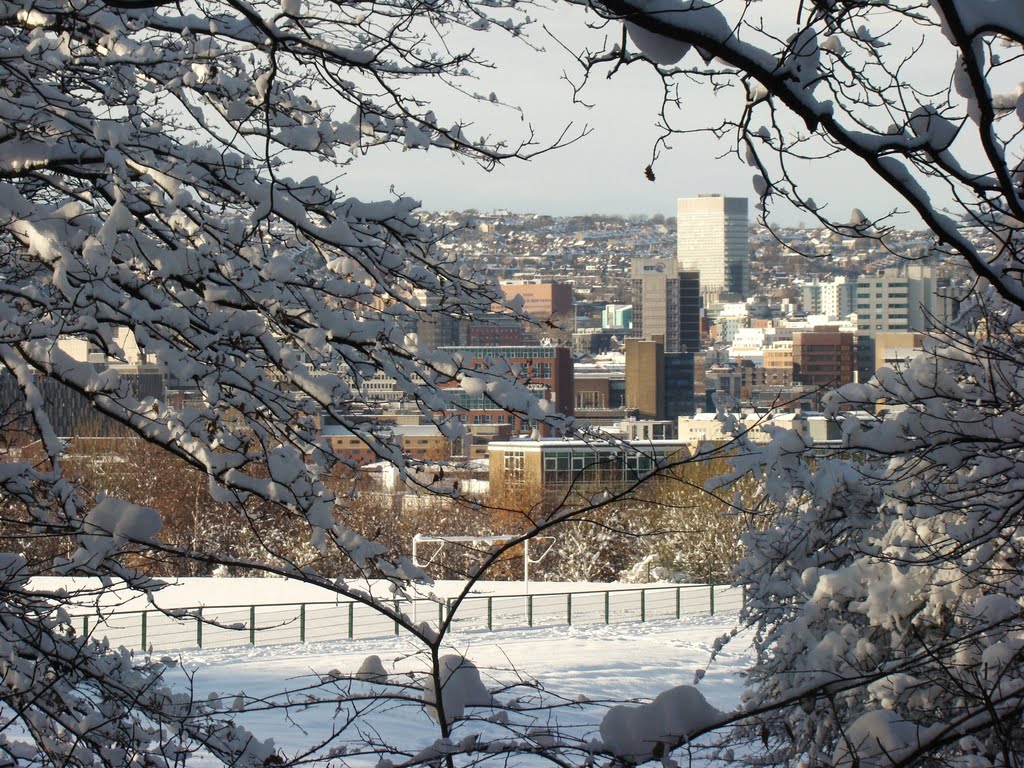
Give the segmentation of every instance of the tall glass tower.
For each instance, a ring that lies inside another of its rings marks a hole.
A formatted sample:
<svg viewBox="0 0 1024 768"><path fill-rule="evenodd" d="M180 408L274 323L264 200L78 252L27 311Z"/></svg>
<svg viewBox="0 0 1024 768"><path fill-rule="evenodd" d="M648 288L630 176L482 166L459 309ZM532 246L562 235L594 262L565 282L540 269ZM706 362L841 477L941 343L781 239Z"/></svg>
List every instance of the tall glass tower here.
<svg viewBox="0 0 1024 768"><path fill-rule="evenodd" d="M680 198L677 202L677 258L680 270L694 270L700 273L701 290L709 299L724 298L743 300L750 295L750 267L747 198L724 197L720 195L702 195L695 198Z"/></svg>

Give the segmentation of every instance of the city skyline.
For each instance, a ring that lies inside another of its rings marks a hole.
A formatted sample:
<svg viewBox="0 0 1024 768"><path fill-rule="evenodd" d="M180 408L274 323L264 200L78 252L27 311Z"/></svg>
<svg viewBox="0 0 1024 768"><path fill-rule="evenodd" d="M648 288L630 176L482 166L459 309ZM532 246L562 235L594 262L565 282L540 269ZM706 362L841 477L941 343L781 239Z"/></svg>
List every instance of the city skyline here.
<svg viewBox="0 0 1024 768"><path fill-rule="evenodd" d="M478 99L439 94L446 118L462 122L468 135L534 142L533 152L564 138L577 140L527 161L512 160L490 171L437 151L374 148L353 158L340 181L344 193L365 199L386 199L396 194L419 200L424 210L495 210L556 215L675 215L676 199L708 193L751 198L750 220L759 218L753 170L738 154L735 133L716 136L705 128L741 116L748 96L739 87L712 91L698 87L681 92L682 107L672 113L674 122L689 133L670 137L660 146L662 82L652 67L623 67L612 80L594 78L576 104L573 85L582 81L582 70L561 42L575 48L600 46L605 34L581 24L579 7L531 8L532 31L545 50L537 51L521 39L488 32L485 57L495 66L481 70L475 83ZM887 216L895 208L903 212L889 220L899 228L918 229L923 223L890 188L878 185L873 173L851 158L840 156L790 162L805 182L800 192L814 198L819 210L845 222L855 207L871 218ZM817 225L810 213L785 208L777 201L770 220L778 226ZM653 182L644 172L652 164Z"/></svg>

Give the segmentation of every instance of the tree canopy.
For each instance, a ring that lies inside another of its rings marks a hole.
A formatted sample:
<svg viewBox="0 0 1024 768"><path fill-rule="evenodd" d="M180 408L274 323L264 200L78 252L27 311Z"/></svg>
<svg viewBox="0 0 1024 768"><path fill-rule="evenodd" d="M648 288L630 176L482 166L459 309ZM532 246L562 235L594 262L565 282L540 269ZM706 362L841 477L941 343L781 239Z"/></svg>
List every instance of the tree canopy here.
<svg viewBox="0 0 1024 768"><path fill-rule="evenodd" d="M431 708L443 739L464 711L436 692L455 677L481 698L474 667L442 650L446 628L417 624L385 600L302 564L272 541L245 558L160 539L160 515L128 500L87 493L66 462L66 445L45 404L56 387L85 398L96 413L205 475L214 500L258 534L267 504L296 523L313 550L343 556L361 575L391 581L397 593L425 574L337 521L349 498L328 482L345 465L318 436L322 418L335 420L401 469L409 465L392 435L367 416L363 383L382 372L450 437L460 433L451 386L489 397L528 421L558 422L556 415L496 369L470 373L407 332L419 312L458 318L488 311L501 293L435 245L442 235L418 221L415 200L362 201L344 193L345 163L384 144L445 151L486 166L546 150L530 134L474 138L459 116L444 116L425 83L453 88L480 63L473 48L458 49L453 31L523 34L527 7L515 2L196 2L44 0L0 8L0 298L7 440L0 481L6 541L53 543L0 556L2 752L12 764L171 765L199 756L232 765L277 765L272 745L239 727L224 702L197 702L163 682L164 665L75 635L66 622L66 594L26 589L26 579L42 571L96 575L146 591L161 585L135 569L136 555L158 553L299 578L376 607L427 649L427 672L420 686L398 685L384 696ZM1012 0L709 2L702 0L608 0L584 3L610 31L607 50L579 52L585 75L636 65L653 65L664 82L664 139L653 150L655 168L671 136L699 128L731 139L736 154L750 166L764 216L785 200L841 235L889 240L888 211L840 213L812 200L815 168L840 155L854 159L897 194L932 232L934 256L963 264L976 278L966 323L939 336L926 357L833 396L836 419L851 404L889 407L870 433L849 422L845 456L807 461L809 446L784 440L734 456L734 467L764 478L764 493L782 514L751 536L739 577L751 594L744 620L757 632L749 694L738 712L719 713L679 690L656 705L699 714L699 722L648 735L656 750L609 722L606 743L585 743L558 732L527 742L513 724L485 755L536 754L560 765L599 759L618 764L656 759L697 735L737 725L709 756L768 764L905 765L933 762L976 766L1020 764L1024 691L1021 556L1021 349L1024 102L1018 89L1024 21ZM739 114L678 125L689 87L740 88ZM129 358L158 366L191 394L178 398L148 396L128 376ZM473 740L407 762L411 764L484 760ZM585 511L534 519L528 537ZM65 339L84 342L93 358L70 354ZM328 759L325 744L296 760ZM488 553L492 564L519 541ZM589 512L615 503L601 495Z"/></svg>
<svg viewBox="0 0 1024 768"><path fill-rule="evenodd" d="M873 210L871 198L851 214L828 205L828 187L836 181L821 172L836 158L855 161L902 199L901 211L915 213L932 237L927 259L970 274L958 323L935 332L926 353L905 366L881 368L871 381L845 387L829 397L828 412L844 425L844 451L822 458L795 435L780 435L768 449L751 445L734 466L761 478L764 495L778 513L763 530L750 532L738 576L749 592L744 623L754 631L755 656L744 704L725 721L742 723L722 739L717 757L765 764L894 765L1018 765L1022 759L1022 627L1020 445L1024 224L1024 93L1021 88L1024 29L1019 4L1008 2L795 2L787 3L606 0L591 6L610 22L615 45L579 57L588 74L645 64L654 66L664 82L664 142L654 149L656 162L670 136L712 130L750 167L762 217L770 225L778 205L796 206L842 237L876 239L906 259L890 239L895 211ZM742 90L736 115L685 115L686 93L694 87ZM843 415L852 407L878 414L874 423Z"/></svg>

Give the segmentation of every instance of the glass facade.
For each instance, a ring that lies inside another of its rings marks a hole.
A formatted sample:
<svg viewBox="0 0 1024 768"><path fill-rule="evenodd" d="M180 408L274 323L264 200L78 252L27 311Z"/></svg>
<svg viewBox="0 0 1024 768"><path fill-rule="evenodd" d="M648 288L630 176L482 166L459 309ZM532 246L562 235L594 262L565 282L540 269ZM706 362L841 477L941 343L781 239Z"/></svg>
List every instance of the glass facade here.
<svg viewBox="0 0 1024 768"><path fill-rule="evenodd" d="M673 354L665 353L664 358L664 419L675 420L681 416L693 416L695 409L694 395L695 367L694 356L692 352L681 352Z"/></svg>
<svg viewBox="0 0 1024 768"><path fill-rule="evenodd" d="M576 485L606 487L621 487L634 482L651 473L662 460L679 450L678 448L655 448L645 451L615 447L599 448L568 447L547 449L543 453L543 484L546 489Z"/></svg>

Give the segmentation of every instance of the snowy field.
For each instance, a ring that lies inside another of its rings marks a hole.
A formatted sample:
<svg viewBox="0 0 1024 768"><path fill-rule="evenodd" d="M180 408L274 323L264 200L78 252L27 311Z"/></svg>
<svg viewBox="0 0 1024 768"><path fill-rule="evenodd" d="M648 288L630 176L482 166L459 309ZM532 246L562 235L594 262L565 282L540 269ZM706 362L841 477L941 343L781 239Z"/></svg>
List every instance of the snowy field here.
<svg viewBox="0 0 1024 768"><path fill-rule="evenodd" d="M561 621L541 626L484 630L456 623L443 651L467 658L478 670L492 706L467 706L453 733L453 741L477 733L484 742L552 729L580 745L597 736L603 715L615 703L649 701L666 689L693 684L698 673L707 669L698 687L711 705L725 711L737 706L742 672L749 659L749 644L740 635L708 666L714 642L735 627L737 604L723 588L720 611L712 616L707 612L706 585L692 585L699 600L678 620L670 610L658 613L656 594L675 594L674 585L641 585L669 592L649 592L647 622L620 615L607 624L594 616L569 625ZM410 635L317 642L195 647L153 654L169 663L166 679L196 700L207 700L217 709L234 710L233 719L263 740L272 738L276 750L285 757L343 755L348 765L379 766L384 755L397 763L432 745L439 735L422 691L427 658ZM316 602L332 595L301 585L273 579L187 579L156 596L161 607L234 605L249 601L268 607L267 603ZM586 605L587 593L610 596L610 605L641 588L634 584L533 583L528 586L538 605L553 595L562 606L565 590L573 590L575 604ZM477 585L478 598L498 600L523 593L522 582L490 582ZM376 656L388 683L358 679L368 658ZM91 581L34 580L35 588L95 588ZM441 582L432 588L442 598L455 594L460 584ZM141 607L132 600L116 607L108 602L103 610L127 611ZM546 764L521 754L512 759L515 765Z"/></svg>
<svg viewBox="0 0 1024 768"><path fill-rule="evenodd" d="M693 683L696 671L706 668L714 640L734 627L735 615L667 621L474 633L456 635L453 650L466 656L480 669L484 684L502 700L508 700L521 680L536 680L544 686L547 701L568 700L574 705L523 717L536 717L536 724L548 729L555 723L580 739L594 736L608 703L651 698L669 687ZM241 692L247 707L256 700L264 711L241 713L237 720L263 738L272 737L279 751L291 757L328 738L340 719L333 701L288 714L274 706L283 700L278 694L283 687L298 687L356 673L369 655L379 656L391 679L400 679L403 673L423 673L423 659L408 641L396 638L186 653L182 657L182 670L187 672L197 696L208 698L214 692L228 699ZM424 707L411 703L380 703L363 714L358 724L363 734L376 733L382 739L414 752L435 740L437 732ZM727 710L737 706L743 668L748 659L749 644L737 637L715 660L698 686L706 698L719 709ZM332 745L348 749L350 763L376 767L379 755L351 756L359 741L353 733L343 734ZM492 726L476 720L458 725L453 738ZM468 709L467 714L487 717L487 712Z"/></svg>

